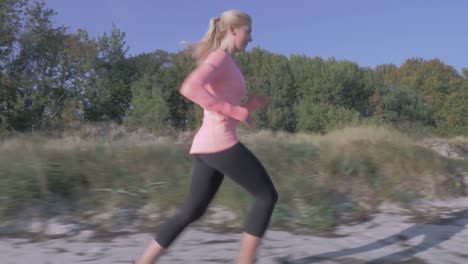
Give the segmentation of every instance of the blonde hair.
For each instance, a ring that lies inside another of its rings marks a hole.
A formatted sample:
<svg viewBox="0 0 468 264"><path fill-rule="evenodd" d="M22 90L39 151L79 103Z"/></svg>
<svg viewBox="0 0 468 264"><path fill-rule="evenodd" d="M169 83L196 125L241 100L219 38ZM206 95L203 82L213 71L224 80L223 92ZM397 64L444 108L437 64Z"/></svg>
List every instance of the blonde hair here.
<svg viewBox="0 0 468 264"><path fill-rule="evenodd" d="M199 42L188 44L184 50L195 59L196 59L198 63L202 62L209 52L219 47L222 41L226 34L227 30L229 26L236 26L251 25L252 21L250 16L247 14L238 10L229 10L222 13L221 17L214 18L210 19L208 31L206 32L204 36Z"/></svg>

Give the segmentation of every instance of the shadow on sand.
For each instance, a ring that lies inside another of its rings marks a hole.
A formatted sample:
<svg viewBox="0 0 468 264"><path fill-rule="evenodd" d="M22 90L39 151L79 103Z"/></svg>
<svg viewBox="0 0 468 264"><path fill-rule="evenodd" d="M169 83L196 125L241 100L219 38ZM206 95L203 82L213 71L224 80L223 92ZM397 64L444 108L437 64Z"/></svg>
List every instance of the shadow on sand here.
<svg viewBox="0 0 468 264"><path fill-rule="evenodd" d="M415 224L405 229L398 233L382 239L377 240L369 244L353 248L349 248L296 259L279 259L278 262L284 264L306 264L335 259L355 254L362 253L386 247L391 245L405 242L419 236L424 236L424 239L417 245L414 246L404 245L408 247L403 250L389 254L379 258L367 261L365 263L379 264L386 263L402 263L407 261L417 254L433 247L449 239L456 234L464 229L468 222L468 209L450 214L445 218L439 219L422 224ZM423 261L419 263L425 263Z"/></svg>

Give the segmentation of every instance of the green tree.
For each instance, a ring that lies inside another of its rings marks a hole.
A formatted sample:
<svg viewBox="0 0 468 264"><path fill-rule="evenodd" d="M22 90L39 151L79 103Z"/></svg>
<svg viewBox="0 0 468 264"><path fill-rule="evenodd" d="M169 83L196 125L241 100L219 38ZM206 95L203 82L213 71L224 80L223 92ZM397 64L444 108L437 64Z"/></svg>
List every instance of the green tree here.
<svg viewBox="0 0 468 264"><path fill-rule="evenodd" d="M0 130L10 129L9 119L12 115L13 109L16 104L16 96L17 92L16 87L13 86L10 75L7 71L11 63L13 55L14 45L18 40L18 35L21 28L22 28L21 19L25 12L26 0L0 0L0 88Z"/></svg>
<svg viewBox="0 0 468 264"><path fill-rule="evenodd" d="M402 87L413 90L421 94L427 103L438 108L443 104L447 96L455 90L458 90L461 85L461 77L455 69L451 66L447 65L436 59L426 61L422 59L415 58L409 59L398 69L397 75L393 78L397 78L400 85Z"/></svg>
<svg viewBox="0 0 468 264"><path fill-rule="evenodd" d="M361 68L354 63L347 61L338 61L331 59L324 61L320 58L311 58L304 56L291 56L290 60L291 70L298 92L298 126L300 130L319 132L323 132L334 127L340 127L346 124L354 124L363 117L369 117L372 113L370 98L374 92L381 84L379 77L370 68Z"/></svg>
<svg viewBox="0 0 468 264"><path fill-rule="evenodd" d="M270 99L268 106L258 111L254 118L257 127L262 128L269 128L275 130L295 131L297 122L296 112L295 109L296 105L297 91L292 77L288 59L286 56L275 54L256 47L251 52L239 55L237 59L239 66L245 77L248 94L247 98L251 94L264 94L269 95Z"/></svg>
<svg viewBox="0 0 468 264"><path fill-rule="evenodd" d="M51 20L55 14L53 10L46 8L44 3L36 2L24 8L24 22L15 42L19 51L15 55L5 72L8 80L6 85L11 93L8 118L10 125L16 129L27 129L33 127L44 127L58 118L69 96L66 88L68 68L64 65L62 59L64 51L66 36L64 27L53 27Z"/></svg>
<svg viewBox="0 0 468 264"><path fill-rule="evenodd" d="M153 53L144 55L134 59L138 68L144 71L142 79L136 82L132 89L135 98L131 101L131 108L128 113L128 124L140 124L150 129L164 130L171 129L193 129L200 123L202 109L196 106L191 102L181 96L178 90L183 81L195 66L193 59L181 52L175 53L168 53L161 51L156 51Z"/></svg>
<svg viewBox="0 0 468 264"><path fill-rule="evenodd" d="M122 122L129 107L132 95L130 87L134 77L135 71L133 65L129 63L125 56L128 50L125 41L125 34L114 26L109 37L105 32L103 36L98 38L97 47L98 54L94 62L94 68L91 74L89 84L85 89L85 93L83 102L85 119L92 121L111 121Z"/></svg>
<svg viewBox="0 0 468 264"><path fill-rule="evenodd" d="M61 59L61 63L63 67L63 76L62 81L68 92L67 103L61 113L62 122L66 123L84 120L84 100L83 95L85 95L86 87L90 87L94 83L93 78L89 78L94 74L94 66L93 64L97 55L97 43L92 39L91 39L86 31L82 29L78 29L76 33L72 34L67 34L65 45Z"/></svg>
<svg viewBox="0 0 468 264"><path fill-rule="evenodd" d="M17 40L18 34L21 28L22 28L21 19L25 12L26 0L0 0L0 72L3 72L4 67L11 61L11 57L14 48L14 44Z"/></svg>
<svg viewBox="0 0 468 264"><path fill-rule="evenodd" d="M128 112L128 118L126 121L126 125L137 126L141 126L153 130L166 130L171 127L170 112L170 106L163 96L162 91L158 86L157 82L154 75L146 74L144 77L135 82L133 86L132 85L133 97L131 103L131 107Z"/></svg>
<svg viewBox="0 0 468 264"><path fill-rule="evenodd" d="M468 68L462 68L462 72L465 79L467 79L468 77Z"/></svg>
<svg viewBox="0 0 468 264"><path fill-rule="evenodd" d="M438 111L440 120L438 126L438 130L439 134L446 136L457 135L468 135L468 82L466 78L462 88L455 92L449 95L445 101L443 107Z"/></svg>
<svg viewBox="0 0 468 264"><path fill-rule="evenodd" d="M343 128L350 125L355 125L360 124L361 118L358 112L338 106L315 102L306 99L301 101L298 107L298 113L299 117L298 128L299 131L319 133L325 133L335 129Z"/></svg>
<svg viewBox="0 0 468 264"><path fill-rule="evenodd" d="M426 124L431 124L438 128L438 131L445 131L444 134L450 134L452 130L455 132L453 125L461 123L459 122L447 122L448 118L455 121L455 116L463 114L458 110L454 110L456 104L450 103L453 101L459 101L453 96L462 94L464 79L453 67L445 64L437 59L429 60L425 60L418 58L412 58L408 60L396 70L392 70L390 74L383 75L387 84L391 84L395 87L408 91L407 95L413 99L410 100L414 105L405 108L407 113L411 110L418 112L413 114L413 119L417 117L422 118L419 121ZM416 96L423 100L415 100ZM427 114L431 115L430 119Z"/></svg>

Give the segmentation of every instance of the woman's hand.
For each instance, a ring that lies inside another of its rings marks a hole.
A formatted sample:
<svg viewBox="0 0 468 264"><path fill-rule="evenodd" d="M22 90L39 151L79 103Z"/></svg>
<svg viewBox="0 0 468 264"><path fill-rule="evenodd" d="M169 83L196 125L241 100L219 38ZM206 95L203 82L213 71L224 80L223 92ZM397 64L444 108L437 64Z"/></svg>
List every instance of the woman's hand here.
<svg viewBox="0 0 468 264"><path fill-rule="evenodd" d="M254 112L263 107L267 105L269 98L268 96L264 95L258 96L260 95L252 95L244 105L249 111L250 112Z"/></svg>
<svg viewBox="0 0 468 264"><path fill-rule="evenodd" d="M249 113L246 120L244 122L249 128L253 128L253 124L252 115L255 111L262 107L266 106L269 100L269 97L265 95L259 96L261 95L252 95L243 106L243 107L247 108Z"/></svg>

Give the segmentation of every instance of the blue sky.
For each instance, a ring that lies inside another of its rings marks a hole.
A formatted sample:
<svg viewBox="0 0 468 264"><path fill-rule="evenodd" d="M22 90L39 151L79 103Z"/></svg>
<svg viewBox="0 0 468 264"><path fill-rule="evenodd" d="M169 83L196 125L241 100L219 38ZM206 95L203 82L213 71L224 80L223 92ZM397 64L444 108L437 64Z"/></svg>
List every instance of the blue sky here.
<svg viewBox="0 0 468 264"><path fill-rule="evenodd" d="M209 19L219 15L225 10L238 9L251 14L253 21L253 41L249 47L258 46L273 52L287 55L294 54L351 60L362 66L374 67L380 64L391 63L399 65L409 58L418 57L426 59L437 58L459 70L468 66L468 1L461 0L288 0L267 1L263 0L86 0L45 0L47 7L54 9L57 13L54 24L66 26L74 33L78 27L86 29L91 36L96 37L111 31L113 22L121 31L126 32L126 41L129 48L129 55L161 49L170 52L181 50L181 41L198 41L207 30Z"/></svg>

